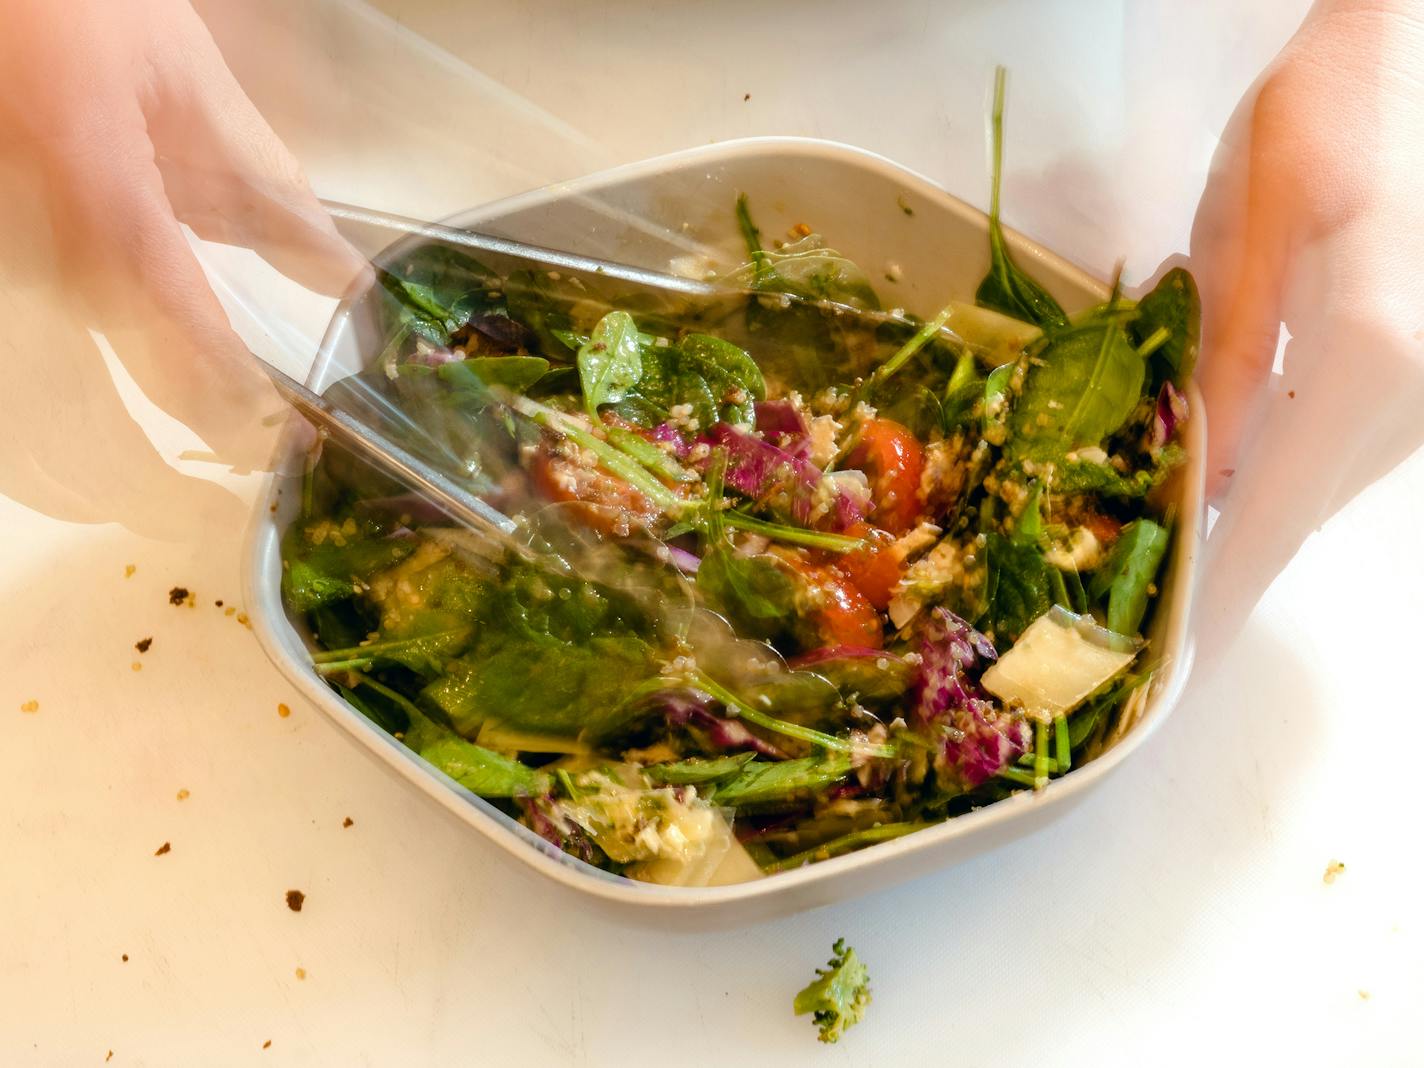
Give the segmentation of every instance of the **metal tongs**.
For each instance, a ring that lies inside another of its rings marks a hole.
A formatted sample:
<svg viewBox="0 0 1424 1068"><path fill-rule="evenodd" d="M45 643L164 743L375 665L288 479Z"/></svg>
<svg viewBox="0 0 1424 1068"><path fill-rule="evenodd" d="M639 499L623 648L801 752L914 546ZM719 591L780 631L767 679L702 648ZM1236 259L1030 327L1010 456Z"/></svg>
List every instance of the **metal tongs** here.
<svg viewBox="0 0 1424 1068"><path fill-rule="evenodd" d="M872 332L886 324L914 325L902 315L857 308L836 302L727 286L621 263L524 243L505 238L332 201L322 201L340 232L362 254L375 261L387 252L396 236L472 249L499 274L534 269L602 288L612 281L623 287L624 294L678 298L680 303L705 308L734 306L756 299L780 309L806 308L849 329ZM419 492L460 524L506 539L516 531L516 524L447 474L390 438L370 421L326 399L280 371L263 364L280 394L309 422L328 437Z"/></svg>

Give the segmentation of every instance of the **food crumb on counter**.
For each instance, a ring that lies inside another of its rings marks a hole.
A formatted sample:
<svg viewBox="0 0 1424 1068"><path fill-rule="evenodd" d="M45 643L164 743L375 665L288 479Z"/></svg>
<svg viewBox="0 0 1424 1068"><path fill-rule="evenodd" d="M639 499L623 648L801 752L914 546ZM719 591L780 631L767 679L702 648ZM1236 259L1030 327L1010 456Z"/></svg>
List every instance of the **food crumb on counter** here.
<svg viewBox="0 0 1424 1068"><path fill-rule="evenodd" d="M224 601L221 599L217 599L214 603L215 607L222 608L224 605Z"/></svg>
<svg viewBox="0 0 1424 1068"><path fill-rule="evenodd" d="M113 1051L111 1048L107 1053L105 1059L105 1063L109 1062L113 1055Z"/></svg>
<svg viewBox="0 0 1424 1068"><path fill-rule="evenodd" d="M184 604L190 598L190 593L185 587L175 586L169 590L168 596L170 604L176 606Z"/></svg>
<svg viewBox="0 0 1424 1068"><path fill-rule="evenodd" d="M342 828L349 828L354 825L354 821L348 816L343 819L342 824Z"/></svg>
<svg viewBox="0 0 1424 1068"><path fill-rule="evenodd" d="M121 962L127 963L129 960L129 956L126 952L121 955Z"/></svg>
<svg viewBox="0 0 1424 1068"><path fill-rule="evenodd" d="M136 661L131 663L131 669L136 672L142 670L142 666L141 662Z"/></svg>
<svg viewBox="0 0 1424 1068"><path fill-rule="evenodd" d="M1358 995L1361 1000L1369 1000L1371 996L1369 991L1362 989L1358 990Z"/></svg>
<svg viewBox="0 0 1424 1068"><path fill-rule="evenodd" d="M743 98L744 102L750 101L752 95L748 92L749 93L745 93Z"/></svg>
<svg viewBox="0 0 1424 1068"><path fill-rule="evenodd" d="M305 896L304 892L297 890L287 890L285 897L287 905L291 911L298 912L302 910L304 904Z"/></svg>
<svg viewBox="0 0 1424 1068"><path fill-rule="evenodd" d="M1288 390L1288 397L1291 399L1295 399L1297 393L1293 390Z"/></svg>
<svg viewBox="0 0 1424 1068"><path fill-rule="evenodd" d="M261 1048L265 1050L271 1047L272 1043L272 1039L269 1039L264 1041Z"/></svg>
<svg viewBox="0 0 1424 1068"><path fill-rule="evenodd" d="M177 791L176 798L179 802L185 800L190 796L190 791L186 788L181 788Z"/></svg>
<svg viewBox="0 0 1424 1068"><path fill-rule="evenodd" d="M28 713L36 713L39 709L39 702L34 699L26 701L19 706L21 712Z"/></svg>
<svg viewBox="0 0 1424 1068"><path fill-rule="evenodd" d="M236 608L232 606L229 606L225 609L224 614L226 616L233 616L236 612Z"/></svg>
<svg viewBox="0 0 1424 1068"><path fill-rule="evenodd" d="M250 628L251 624L249 618L245 612L238 612L236 615L236 621L243 625Z"/></svg>
<svg viewBox="0 0 1424 1068"><path fill-rule="evenodd" d="M154 856L161 856L170 852L171 850L171 842L166 841L155 851Z"/></svg>
<svg viewBox="0 0 1424 1068"><path fill-rule="evenodd" d="M1323 877L1323 882L1328 885L1333 883L1339 875L1345 871L1345 864L1337 860L1331 860L1326 867Z"/></svg>
<svg viewBox="0 0 1424 1068"><path fill-rule="evenodd" d="M295 969L295 977L299 980L304 980L307 976L306 970L300 966Z"/></svg>
<svg viewBox="0 0 1424 1068"><path fill-rule="evenodd" d="M287 704L283 703L278 703L277 710L279 717L286 718L290 716L291 710Z"/></svg>
<svg viewBox="0 0 1424 1068"><path fill-rule="evenodd" d="M132 564L126 564L124 574L125 578L131 577L136 571L136 565Z"/></svg>
<svg viewBox="0 0 1424 1068"><path fill-rule="evenodd" d="M146 653L152 645L153 639L151 636L142 639L134 644L134 648L140 653Z"/></svg>

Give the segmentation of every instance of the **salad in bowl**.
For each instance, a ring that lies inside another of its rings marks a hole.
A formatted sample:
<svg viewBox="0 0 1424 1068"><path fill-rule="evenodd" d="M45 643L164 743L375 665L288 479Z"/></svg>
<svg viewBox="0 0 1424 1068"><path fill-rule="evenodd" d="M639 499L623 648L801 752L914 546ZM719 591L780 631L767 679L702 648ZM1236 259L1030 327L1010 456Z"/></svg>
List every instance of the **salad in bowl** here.
<svg viewBox="0 0 1424 1068"><path fill-rule="evenodd" d="M901 837L1065 775L1106 748L1139 716L1158 657L1144 635L1174 527L1165 485L1184 459L1185 390L1197 352L1199 307L1191 275L1174 269L1139 301L1120 293L1071 316L1011 258L999 223L996 163L988 274L978 288L925 321L883 307L869 275L804 226L776 240L760 233L745 198L729 209L746 245L745 263L722 276L744 298L722 319L637 300L621 307L549 273L500 275L448 246L414 247L384 265L369 301L386 339L367 369L326 392L442 464L515 522L513 535L463 529L404 487L332 446L314 454L282 550L283 601L314 637L314 668L346 701L428 763L568 854L604 870L647 882L701 887L757 879ZM871 327L843 328L820 312L827 305L882 312Z"/></svg>

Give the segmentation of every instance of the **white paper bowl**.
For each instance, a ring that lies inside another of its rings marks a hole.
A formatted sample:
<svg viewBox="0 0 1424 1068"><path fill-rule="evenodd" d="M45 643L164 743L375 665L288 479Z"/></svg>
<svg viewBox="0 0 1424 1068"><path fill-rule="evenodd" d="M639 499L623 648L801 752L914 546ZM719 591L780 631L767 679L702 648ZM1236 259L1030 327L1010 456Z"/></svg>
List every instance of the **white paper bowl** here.
<svg viewBox="0 0 1424 1068"><path fill-rule="evenodd" d="M711 888L662 887L611 875L568 856L429 766L339 698L312 670L304 628L287 618L280 599L280 538L299 505L299 479L273 476L259 501L246 552L245 593L254 628L269 657L310 700L380 762L498 847L583 899L663 925L720 926L760 921L877 890L975 855L1039 828L1065 810L1143 744L1176 704L1192 661L1187 619L1203 521L1204 419L1194 387L1185 443L1192 459L1173 481L1177 498L1174 544L1148 635L1162 662L1141 720L1109 751L1037 792L1026 791L934 827L857 852L754 882ZM554 247L666 269L671 257L720 248L733 263L739 244L731 211L736 193L746 191L765 235L780 234L803 220L876 278L885 303L928 315L949 298L969 298L987 268L987 217L924 179L876 155L839 144L800 138L754 138L695 148L510 198L460 215L451 222ZM1011 250L1070 310L1102 300L1107 288L1069 263L1011 232ZM358 338L345 302L332 319L308 383L318 391L356 369L370 350ZM282 463L278 470L300 470L300 464Z"/></svg>

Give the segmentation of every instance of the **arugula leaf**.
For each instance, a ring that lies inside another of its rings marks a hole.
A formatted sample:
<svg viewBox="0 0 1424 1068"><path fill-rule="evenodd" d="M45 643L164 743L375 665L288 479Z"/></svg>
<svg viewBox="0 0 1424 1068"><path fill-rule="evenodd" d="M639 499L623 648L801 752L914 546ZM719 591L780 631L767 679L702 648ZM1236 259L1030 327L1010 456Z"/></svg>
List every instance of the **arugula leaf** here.
<svg viewBox="0 0 1424 1068"><path fill-rule="evenodd" d="M774 557L768 555L742 556L727 543L715 545L704 557L697 571L696 586L710 607L727 618L739 632L750 637L766 639L781 633L795 615L796 582Z"/></svg>
<svg viewBox="0 0 1424 1068"><path fill-rule="evenodd" d="M283 599L292 613L305 613L320 606L350 599L357 591L356 586L409 555L416 547L413 539L370 539L357 536L346 539L343 546L330 541L317 545L307 544L300 528L293 526L284 540L282 584Z"/></svg>
<svg viewBox="0 0 1424 1068"><path fill-rule="evenodd" d="M718 783L734 777L756 755L750 751L711 759L694 758L676 762L656 764L645 767L643 772L654 785L697 785Z"/></svg>
<svg viewBox="0 0 1424 1068"><path fill-rule="evenodd" d="M744 766L736 777L718 788L712 797L717 805L736 806L787 802L824 788L846 777L852 769L852 757L845 753L829 753L824 755L777 762L751 761Z"/></svg>
<svg viewBox="0 0 1424 1068"><path fill-rule="evenodd" d="M1124 527L1107 560L1093 575L1089 590L1094 599L1100 601L1107 596L1107 629L1130 636L1137 634L1146 611L1149 597L1148 588L1155 578L1169 542L1169 534L1165 528L1150 519L1141 518Z"/></svg>
<svg viewBox="0 0 1424 1068"><path fill-rule="evenodd" d="M419 711L411 702L403 701L410 721L403 738L405 744L431 765L477 795L488 798L505 798L540 795L549 791L549 777L518 761L468 741ZM377 684L380 691L392 693Z"/></svg>
<svg viewBox="0 0 1424 1068"><path fill-rule="evenodd" d="M602 405L621 401L639 381L643 373L641 334L632 316L625 311L613 311L606 314L596 325L588 341L580 348L577 358L586 411L595 424L599 423L598 408Z"/></svg>
<svg viewBox="0 0 1424 1068"><path fill-rule="evenodd" d="M1057 333L1036 357L1029 360L1022 387L1009 418L1011 451L1021 455L1054 456L1076 448L1098 444L1121 427L1141 400L1146 366L1119 323L1111 316Z"/></svg>
<svg viewBox="0 0 1424 1068"><path fill-rule="evenodd" d="M1157 371L1156 380L1169 379L1182 388L1191 377L1199 353L1201 330L1201 301L1193 276L1186 269L1178 267L1168 271L1137 306L1138 317L1131 325L1134 343L1140 346L1159 329L1167 329L1167 340L1150 356Z"/></svg>
<svg viewBox="0 0 1424 1068"><path fill-rule="evenodd" d="M1053 570L1035 546L1017 544L997 532L988 532L983 552L986 560L985 610L976 624L980 629L992 631L995 645L1001 652L1054 603Z"/></svg>
<svg viewBox="0 0 1424 1068"><path fill-rule="evenodd" d="M1015 264L1008 250L1000 219L1000 196L1003 154L1003 118L1006 70L1001 66L996 70L992 124L993 158L989 234L991 263L989 271L976 290L975 299L978 304L1041 327L1047 332L1067 325L1068 319L1061 306L1043 287Z"/></svg>

